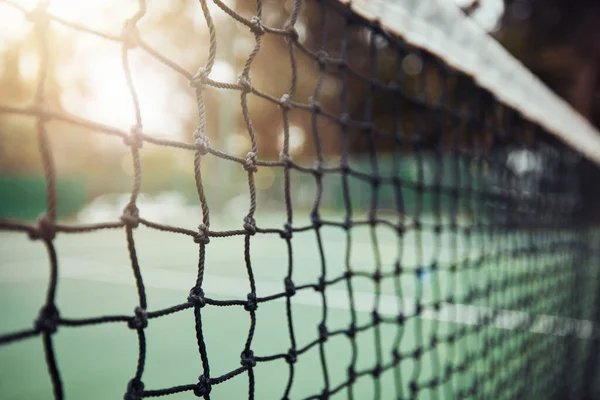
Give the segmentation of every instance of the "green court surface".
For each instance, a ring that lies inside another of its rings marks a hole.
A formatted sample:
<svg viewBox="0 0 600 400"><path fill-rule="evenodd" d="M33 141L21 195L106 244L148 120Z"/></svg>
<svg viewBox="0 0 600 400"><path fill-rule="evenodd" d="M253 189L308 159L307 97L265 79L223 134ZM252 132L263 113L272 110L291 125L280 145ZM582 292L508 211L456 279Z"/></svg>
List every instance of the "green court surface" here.
<svg viewBox="0 0 600 400"><path fill-rule="evenodd" d="M527 332L515 332L516 316L511 314L483 329L476 329L485 309L508 306L511 300L541 290L536 282L490 296L474 296L468 306L458 304L470 292L482 290L488 283L527 273L527 262L488 265L483 268L468 268L468 260L476 260L514 242L514 238L484 242L479 236L443 233L436 236L432 231L410 232L400 237L388 227L353 226L349 238L341 227L321 227L325 263L323 267L314 229L293 235L293 280L296 286L317 283L324 267L327 281L342 276L348 266L358 274L351 279L357 326L371 323L373 309L390 322L400 315L414 315L417 304L423 304L422 317L406 318L403 324L384 323L356 334L357 351L354 355L347 335L331 335L323 345L330 389L348 380L347 371L355 355L355 371L372 370L379 361L384 370L377 381L369 374L360 376L352 388L354 399L391 398L410 395L410 381L424 385L436 378L443 381L447 366L469 365L465 370L455 371L445 383L435 386L435 390L420 389L420 398L447 398L446 389L456 393L478 384L480 393L491 394L503 384L516 393L531 383L523 382L518 371L531 361L532 353L550 350L555 335L538 326ZM123 229L76 235L59 234L55 240L59 265L57 304L63 318L84 318L105 315L133 315L137 296ZM124 322L81 327L60 326L53 338L66 399L121 399L135 371L138 351L136 334ZM31 327L44 300L48 277L48 261L44 246L19 233L1 233L0 238L0 335ZM198 245L188 236L156 231L141 226L133 233L147 294L149 310L157 310L185 302L197 274ZM202 369L195 333L192 308L151 320L146 330L147 352L143 381L147 390L196 383ZM53 397L40 337L0 346L0 399L47 399ZM250 325L249 314L240 306L223 307L205 306L202 313L211 377L217 377L238 368ZM250 290L243 250L243 236L211 239L207 249L204 290L211 299L245 299ZM288 268L287 246L278 234L257 234L250 239L251 264L257 283L257 297L283 292ZM288 353L291 344L284 297L258 304L256 330L251 347L257 357ZM292 298L293 327L298 349L319 338L318 326L324 317L321 294L311 288L298 291ZM298 399L319 395L325 387L319 344L297 356L290 398ZM256 380L255 399L282 399L291 371L283 358L258 363L254 370ZM350 301L345 279L326 287L326 325L329 332L348 328L352 320ZM212 399L239 399L248 397L248 375L244 373L212 387ZM270 214L256 216L258 227L282 227L284 216ZM384 368L393 363L392 348L398 349L403 358L396 368ZM214 220L212 229L230 229L234 222ZM378 291L371 276L378 268L384 277ZM580 338L589 336L591 328L581 322L577 327ZM418 266L438 265L436 273L417 272ZM176 399L196 399L192 391L166 397ZM343 388L333 398L348 398L348 388ZM393 275L398 260L403 268L398 276ZM553 357L563 357L563 351L555 349ZM441 311L434 312L434 303L441 302ZM453 264L459 265L458 272L450 272ZM444 340L454 332L456 341ZM582 340L576 351L585 351ZM443 302L452 297L457 305ZM438 338L432 348L431 337ZM484 343L496 343L489 348Z"/></svg>

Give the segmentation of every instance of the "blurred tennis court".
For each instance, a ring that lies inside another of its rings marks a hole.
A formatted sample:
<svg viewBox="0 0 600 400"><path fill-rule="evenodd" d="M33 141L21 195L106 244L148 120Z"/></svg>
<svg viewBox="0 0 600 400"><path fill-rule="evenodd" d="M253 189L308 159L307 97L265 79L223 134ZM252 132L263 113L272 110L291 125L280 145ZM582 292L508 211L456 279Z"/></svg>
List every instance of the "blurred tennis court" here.
<svg viewBox="0 0 600 400"><path fill-rule="evenodd" d="M397 388L395 382L409 382L412 373L425 385L436 377L443 377L446 365L460 366L462 360L474 357L476 361L428 394L434 399L451 386L452 393L467 392L475 382L484 388L494 382L481 379L496 362L500 378L511 375L525 360L517 356L521 345L543 346L547 336L570 333L588 339L594 330L590 322L577 321L561 333L555 326L535 324L509 340L482 358L484 338L501 340L503 331L518 329L519 315L513 312L495 319L496 329L476 330L490 304L456 306L443 302L452 293L458 300L481 289L480 283L525 275L527 264L496 265L485 268L465 268L453 273L446 267L465 259L476 260L481 247L468 244L460 234L453 245L453 234L407 233L400 240L391 228L354 227L349 243L343 228L321 227L327 281L344 276L346 264L357 274L351 279L357 327L371 322L373 309L384 319L395 321L400 314L408 317L401 325L381 323L377 339L373 329L357 333L357 372L381 364L383 371L378 381L367 375L359 377L352 390L356 398L372 398L377 391L384 398L394 397L397 389L410 394L410 387ZM56 241L60 270L57 304L63 318L86 318L103 315L130 315L138 302L123 229L78 235L58 234ZM67 398L105 399L121 398L135 369L137 357L137 336L123 323L79 327L61 326L54 339ZM20 234L2 233L0 248L4 263L0 273L0 313L3 317L0 334L28 328L42 306L47 285L48 263L44 246ZM197 274L197 245L188 237L140 227L134 235L150 310L157 310L185 302ZM146 330L147 358L144 376L147 390L196 382L202 370L195 337L192 309L151 320ZM43 399L51 397L51 386L46 369L41 339L37 337L0 348L0 373L3 399ZM237 368L251 320L243 307L205 306L202 313L212 375L217 376ZM212 241L208 246L204 287L208 298L244 300L249 289L241 236ZM286 243L276 235L264 235L251 238L251 259L259 298L284 291L284 279L288 271ZM288 353L290 345L284 296L278 300L258 304L256 332L252 347L256 357ZM299 291L291 298L294 329L298 349L310 344L319 336L317 329L323 317L321 294L311 288ZM322 267L314 231L293 234L293 279L297 287L317 284ZM305 398L325 387L318 346L313 346L297 360L291 394L293 398ZM347 335L331 335L325 343L328 379L331 388L346 380L353 352ZM290 372L285 359L256 365L256 398L278 398L284 393ZM346 330L351 322L350 303L344 279L325 290L327 331ZM212 389L216 398L244 398L247 394L247 378L244 374ZM257 216L257 225L267 227L282 226L286 216L273 213ZM370 275L379 268L382 274L380 296L376 296L373 280L361 278L360 272ZM409 354L397 370L389 367L396 342L401 355ZM524 286L515 298L540 290L534 281ZM470 331L453 343L440 339L462 329ZM417 265L430 265L438 263L437 272L417 270ZM215 218L214 226L236 225L233 220ZM436 352L428 351L431 337L437 337ZM176 398L196 398L192 392L179 394ZM403 267L400 275L393 274L398 260ZM417 303L422 305L421 317L414 317ZM338 392L340 398L348 397L346 387ZM379 340L383 353L378 354L375 340ZM522 388L517 384L511 387L517 394ZM584 340L576 350L586 351ZM404 374L404 379L394 380L397 373ZM434 312L436 302L440 302L439 312ZM504 302L511 297L500 293ZM415 359L413 351L423 352ZM329 220L343 216L331 214ZM511 355L518 363L511 365Z"/></svg>

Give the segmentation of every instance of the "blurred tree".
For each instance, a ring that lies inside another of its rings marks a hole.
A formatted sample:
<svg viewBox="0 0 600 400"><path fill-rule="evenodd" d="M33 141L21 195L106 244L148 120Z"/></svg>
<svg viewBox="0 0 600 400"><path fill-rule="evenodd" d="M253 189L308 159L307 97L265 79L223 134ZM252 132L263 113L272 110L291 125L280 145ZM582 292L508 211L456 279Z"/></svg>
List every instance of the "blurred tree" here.
<svg viewBox="0 0 600 400"><path fill-rule="evenodd" d="M23 107L32 103L37 84L40 54L33 27L19 40L3 43L3 53L0 58L2 65L0 69L0 102L5 105ZM41 173L41 161L36 138L34 118L3 113L0 117L0 173ZM90 145L94 138L84 134L82 130L69 125L50 123L48 127L50 143L52 147L54 160L59 172L71 172L85 170L87 157L94 147ZM48 52L47 74L45 87L44 102L48 108L59 111L63 109L61 98L62 89L58 80L59 65L71 56L69 36L60 35L56 30L49 29L45 39L52 50Z"/></svg>
<svg viewBox="0 0 600 400"><path fill-rule="evenodd" d="M0 119L0 171L19 173L27 173L39 171L41 167L41 162L37 147L37 142L35 135L33 119L9 114L1 114ZM3 67L0 71L0 87L1 99L4 104L20 106L26 103L32 96L34 88L31 82L26 82L21 76L20 57L25 42L6 45L1 56Z"/></svg>
<svg viewBox="0 0 600 400"><path fill-rule="evenodd" d="M549 86L568 101L583 115L595 124L600 126L600 105L598 95L600 64L600 2L593 0L506 0L507 6L502 29L498 34L499 39L509 51L517 57Z"/></svg>

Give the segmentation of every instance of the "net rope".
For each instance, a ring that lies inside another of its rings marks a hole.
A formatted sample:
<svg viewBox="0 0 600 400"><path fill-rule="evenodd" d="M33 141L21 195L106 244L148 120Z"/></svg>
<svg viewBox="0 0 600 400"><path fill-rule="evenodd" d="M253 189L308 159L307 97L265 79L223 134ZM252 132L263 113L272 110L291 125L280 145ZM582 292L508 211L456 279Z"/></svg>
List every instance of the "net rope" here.
<svg viewBox="0 0 600 400"><path fill-rule="evenodd" d="M50 272L45 303L31 328L0 336L0 346L41 337L55 399L64 399L64 386L53 343L61 328L105 324L125 324L136 334L139 348L137 366L123 395L129 400L191 392L208 400L215 385L238 384L246 374L249 399L255 396L255 370L262 364L284 359L290 372L284 392L273 395L288 400L296 378L295 365L310 349L318 349L323 378L302 399L327 399L337 394L354 399L353 386L359 380L372 379L374 398L382 397L381 375L393 373L396 398L416 398L428 393L449 398L591 398L598 361L595 326L582 333L572 326L561 334L527 335L536 322L532 315L551 315L585 321L600 322L597 298L598 235L584 217L586 204L577 181L582 155L554 139L545 130L477 85L468 75L447 65L443 59L409 44L385 30L378 22L364 19L349 6L330 0L319 0L320 40L315 49L304 46L295 27L302 12L303 2L296 0L285 26L273 27L262 24L262 0L257 0L253 18L242 17L220 0L213 0L218 7L252 32L255 43L235 84L210 79L216 58L217 30L206 0L198 2L210 33L207 62L192 74L145 43L136 26L146 15L146 1L140 0L138 11L124 23L120 36L100 32L48 13L46 1L33 10L24 9L15 2L3 0L23 12L35 27L40 57L37 87L32 105L24 107L0 105L0 112L35 117L36 131L47 187L47 210L35 224L1 218L0 230L23 232L46 246ZM132 154L134 176L130 198L119 221L71 226L57 221L57 175L46 124L52 119L121 138ZM47 107L45 93L49 53L47 31L51 22L122 44L123 69L136 120L129 132ZM61 315L56 303L60 269L54 241L56 234L79 234L107 229L124 231L139 302L130 315L109 315L77 319ZM146 143L194 152L194 175L203 220L196 231L146 220L136 206L143 175L139 154ZM145 133L128 51L138 47L189 81L197 98L198 124L191 142L160 139ZM188 236L198 245L197 278L181 303L158 311L149 308L135 240L137 226ZM198 352L202 367L197 381L166 388L155 388L143 379L146 360L146 328L150 320L181 312L193 313ZM203 179L203 159L216 156L246 170L250 205L238 230L218 230L213 227ZM205 258L212 241L231 236L242 236L249 291L234 299L217 299L204 295ZM238 364L218 377L211 372L211 344L206 341L202 315L207 307L234 307L246 310L250 324ZM234 156L210 145L204 94L208 88L236 91L251 147L246 157ZM288 248L287 271L278 293L261 297L257 291L251 258L251 239L257 235L278 235ZM291 76L287 91L276 97L252 85L251 70L265 34L284 38L287 46ZM286 221L283 227L264 227L254 218L257 206L255 174L260 167L283 170ZM287 353L255 354L252 347L260 304L284 299L290 348ZM279 107L284 129L283 146L279 161L261 159L260 147L247 103L250 96L257 96ZM390 82L381 82L378 70L383 52L400 58L417 53L425 71L434 71L442 79L440 95L435 101L426 95L428 73L407 84L402 67ZM293 241L295 233L314 231L321 265L321 277L313 284L294 284ZM296 338L293 299L301 291L315 291L320 295L322 318L314 330L314 340L301 344ZM311 167L295 162L290 153L290 115L293 110L309 113L313 123L310 136L317 162ZM291 171L313 177L317 192L307 226L294 221ZM320 233L325 226L342 230L346 237L345 274L328 279L324 244ZM543 175L535 185L506 166L507 154L516 149L528 149L542 155ZM325 176L334 176L341 181L345 214L343 221L328 220L320 211ZM328 327L328 288L345 284L351 323L346 328L333 330ZM426 315L445 315L450 320L458 319L456 304L486 305L488 311L479 313L473 323L438 332L437 320L425 329L420 321ZM375 267L367 271L357 269L350 258L354 228L369 227ZM398 257L391 273L383 269L376 227L392 230L401 244L408 233L414 234L414 243L398 245ZM311 58L320 72L308 103L295 98L298 85L297 54ZM339 131L341 154L338 165L328 165L316 119L327 119ZM367 66L358 72L348 60L356 28L369 31ZM324 79L331 74L340 81L339 112L328 111L319 102ZM374 295L368 324L358 322L357 310L365 308L353 287L357 279L371 281ZM369 369L358 369L358 334L372 333L376 363ZM357 180L370 186L367 218L357 217L350 186ZM352 166L350 140L353 134L364 138L370 165L366 172ZM327 358L327 343L336 337L345 337L351 346L348 366ZM400 311L391 316L381 311L382 281L394 281ZM368 86L360 114L347 104L351 81ZM401 279L413 276L418 295L412 307L402 307ZM394 219L379 213L381 187L392 188L396 210ZM501 310L524 311L524 316L513 329L491 329L500 324ZM381 140L386 142L393 157L394 171L387 175L378 164ZM405 157L414 160L418 168L415 180L405 180L397 171ZM434 302L424 301L421 276L433 273ZM383 129L375 119L377 107L389 107L392 130ZM431 178L425 178L424 158L431 149L437 173ZM326 26L331 15L341 20L342 34L332 38ZM425 231L434 235L434 255L426 261L423 238ZM383 344L382 326L396 327L393 344ZM403 250L416 253L416 268L402 265ZM434 368L434 376L424 378L420 373L426 357ZM456 97L452 90L457 79L467 86L466 95ZM416 208L408 212L404 198L408 190L416 197ZM441 287L461 284L468 288L462 297ZM331 370L346 370L343 382L332 382ZM443 364L438 350L441 344L449 346L449 359ZM375 104L375 93L386 93L388 105ZM443 261L439 253L442 246L450 247L450 261ZM415 347L409 348L400 344L407 335L415 337ZM414 115L414 122L407 127L401 119L402 112ZM431 198L431 218L426 218L423 209L426 198ZM408 360L413 364L408 377L399 365ZM461 170L461 162L468 159L471 173ZM446 169L454 177L449 182L440 172ZM502 265L511 265L516 273L507 274ZM415 330L404 329L410 320Z"/></svg>

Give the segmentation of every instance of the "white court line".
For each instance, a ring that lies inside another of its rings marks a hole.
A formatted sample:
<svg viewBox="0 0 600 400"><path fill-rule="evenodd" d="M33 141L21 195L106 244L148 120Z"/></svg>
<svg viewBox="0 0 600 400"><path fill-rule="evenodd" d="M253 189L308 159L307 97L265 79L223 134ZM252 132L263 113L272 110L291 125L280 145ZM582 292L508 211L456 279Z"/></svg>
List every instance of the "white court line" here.
<svg viewBox="0 0 600 400"><path fill-rule="evenodd" d="M428 309L422 312L421 317L430 320L471 325L477 325L486 316L496 312L496 317L488 324L497 328L515 330L531 315L525 312L506 310L497 310L487 307L442 302L439 311ZM134 280L128 265L124 265L125 270L99 262L63 257L61 263L59 279L71 279L134 286ZM597 338L600 334L600 328L592 321L575 319L541 314L534 315L535 321L527 327L529 332L551 334L561 336L572 334L583 339ZM154 268L142 270L145 287L149 288L182 291L190 289L196 278L196 271L185 272L180 270ZM205 275L204 291L209 295L244 300L249 290L248 279L213 275ZM400 298L392 294L380 294L379 299L378 314L395 318L400 310L405 315L413 315L415 311L416 298ZM48 279L48 277L24 268L6 268L5 264L0 273L0 283L14 283ZM350 310L348 291L344 289L328 288L326 294L328 307L343 310ZM353 294L356 312L371 312L376 298L375 293L355 291ZM293 298L294 304L321 307L321 297L310 289L297 291ZM283 279L281 283L270 281L257 281L258 295L261 297L284 292ZM273 301L286 301L284 297Z"/></svg>

